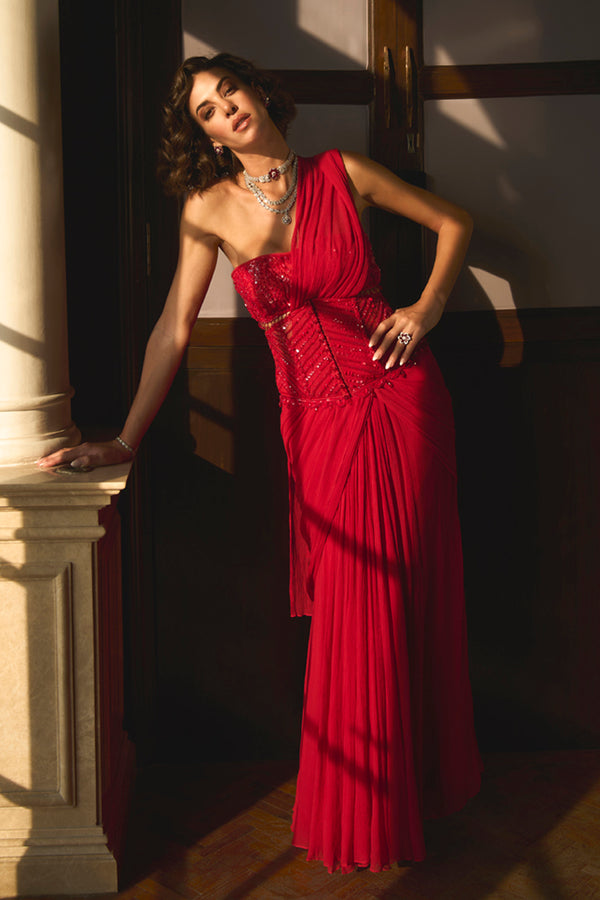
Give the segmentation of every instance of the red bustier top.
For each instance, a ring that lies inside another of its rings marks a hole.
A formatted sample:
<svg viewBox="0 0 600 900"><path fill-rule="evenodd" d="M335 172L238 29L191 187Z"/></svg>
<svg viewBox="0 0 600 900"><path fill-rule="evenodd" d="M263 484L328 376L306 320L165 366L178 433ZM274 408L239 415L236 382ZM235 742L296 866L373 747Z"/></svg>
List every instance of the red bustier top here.
<svg viewBox="0 0 600 900"><path fill-rule="evenodd" d="M261 255L236 267L232 274L233 281L249 312L264 330L275 361L277 384L283 402L317 402L348 399L380 380L396 376L401 370L386 373L383 361L372 362L373 349L368 346L369 339L378 323L392 312L379 290L380 274L354 205L342 159L338 151L329 151L309 159L299 158L296 224L290 252Z"/></svg>

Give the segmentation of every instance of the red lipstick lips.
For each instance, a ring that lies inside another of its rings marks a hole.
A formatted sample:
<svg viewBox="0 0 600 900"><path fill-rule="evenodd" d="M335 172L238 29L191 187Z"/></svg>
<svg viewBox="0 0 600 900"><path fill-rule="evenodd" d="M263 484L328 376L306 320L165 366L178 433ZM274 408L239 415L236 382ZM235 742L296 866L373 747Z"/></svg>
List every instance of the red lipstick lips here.
<svg viewBox="0 0 600 900"><path fill-rule="evenodd" d="M249 119L249 114L243 114L236 117L233 122L233 130L236 131Z"/></svg>

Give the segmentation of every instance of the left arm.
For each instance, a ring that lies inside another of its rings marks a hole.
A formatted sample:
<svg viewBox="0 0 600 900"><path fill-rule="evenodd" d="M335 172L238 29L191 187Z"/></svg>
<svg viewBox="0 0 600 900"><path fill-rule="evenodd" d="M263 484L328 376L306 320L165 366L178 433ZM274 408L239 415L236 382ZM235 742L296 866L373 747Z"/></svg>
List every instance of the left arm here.
<svg viewBox="0 0 600 900"><path fill-rule="evenodd" d="M376 347L374 359L379 359L394 345L386 365L386 369L398 362L401 366L407 362L420 339L438 323L447 300L460 271L472 232L473 223L469 214L459 207L429 192L408 184L397 177L384 167L358 154L342 153L343 159L360 214L366 206L375 206L408 218L434 231L438 236L434 265L419 299L410 306L398 309L390 316L381 322L371 337L370 346ZM406 346L396 340L402 332L412 335L412 341Z"/></svg>

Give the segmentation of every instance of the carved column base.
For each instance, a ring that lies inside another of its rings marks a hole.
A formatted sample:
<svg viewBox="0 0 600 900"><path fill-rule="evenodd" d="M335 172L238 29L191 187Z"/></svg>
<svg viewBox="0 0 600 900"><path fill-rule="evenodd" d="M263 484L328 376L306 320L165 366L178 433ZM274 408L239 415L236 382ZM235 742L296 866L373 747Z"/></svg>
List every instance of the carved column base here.
<svg viewBox="0 0 600 900"><path fill-rule="evenodd" d="M33 897L37 895L58 894L79 896L86 893L108 893L117 891L117 864L115 858L106 845L106 838L101 828L87 829L36 830L0 840L0 896L8 898L17 897Z"/></svg>
<svg viewBox="0 0 600 900"><path fill-rule="evenodd" d="M63 447L77 445L82 437L70 418L70 405L71 391L65 393L42 398L30 398L18 404L16 400L0 401L0 466L33 463L39 458Z"/></svg>

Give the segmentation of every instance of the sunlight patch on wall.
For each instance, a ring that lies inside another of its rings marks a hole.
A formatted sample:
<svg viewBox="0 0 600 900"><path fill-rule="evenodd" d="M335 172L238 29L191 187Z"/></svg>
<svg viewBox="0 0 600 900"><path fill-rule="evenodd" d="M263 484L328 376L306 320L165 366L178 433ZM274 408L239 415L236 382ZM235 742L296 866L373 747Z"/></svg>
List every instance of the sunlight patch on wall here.
<svg viewBox="0 0 600 900"><path fill-rule="evenodd" d="M439 101L439 108L442 114L491 144L501 149L506 148L506 142L479 101L473 99L467 104L454 103L450 101ZM454 65L454 62L443 48L439 47L435 49L439 60L438 65Z"/></svg>
<svg viewBox="0 0 600 900"><path fill-rule="evenodd" d="M184 31L183 40L183 52L184 58L195 56L206 56L211 57L221 51L217 48L199 38L194 34Z"/></svg>
<svg viewBox="0 0 600 900"><path fill-rule="evenodd" d="M471 98L468 104L457 103L453 101L439 101L439 111L446 117L489 144L503 150L507 148L506 140L497 129L480 101Z"/></svg>
<svg viewBox="0 0 600 900"><path fill-rule="evenodd" d="M424 61L426 65L447 65L438 55L442 47L452 56L456 65L489 64L505 64L594 59L598 58L598 35L600 31L600 4L595 0L572 0L568 5L562 0L488 0L452 0L426 0L423 4L423 27Z"/></svg>
<svg viewBox="0 0 600 900"><path fill-rule="evenodd" d="M533 18L519 21L514 17L504 16L501 22L488 21L480 23L481 27L476 36L477 49L480 53L475 62L480 64L487 60L503 61L508 54L521 54L538 57L537 51L541 44L541 22ZM461 62L454 65L466 64L463 58L463 52L472 65L472 59L468 54L473 52L474 36L462 30L460 38L455 32L453 36L453 48L460 52ZM445 47L438 44L431 45L425 40L425 58L428 65L449 65L447 59L448 55ZM449 33L447 26L442 31L446 40ZM453 10L446 9L446 13L452 14Z"/></svg>
<svg viewBox="0 0 600 900"><path fill-rule="evenodd" d="M241 3L237 0L220 0L209 9L199 0L182 0L182 19L184 35L184 56L211 55L222 50L251 59L260 66L269 69L361 70L368 66L368 34L367 5L364 0L297 0L287 4L277 0L264 0L259 4Z"/></svg>
<svg viewBox="0 0 600 900"><path fill-rule="evenodd" d="M490 301L490 305L497 309L514 309L516 308L510 284L506 279L498 276L483 269L473 266L468 266L468 269Z"/></svg>
<svg viewBox="0 0 600 900"><path fill-rule="evenodd" d="M325 42L339 52L366 68L368 61L367 26L367 4L362 0L310 0L297 0L297 24L299 28L318 39Z"/></svg>

